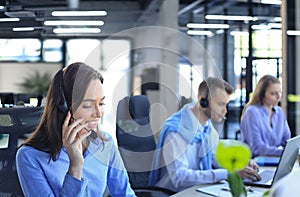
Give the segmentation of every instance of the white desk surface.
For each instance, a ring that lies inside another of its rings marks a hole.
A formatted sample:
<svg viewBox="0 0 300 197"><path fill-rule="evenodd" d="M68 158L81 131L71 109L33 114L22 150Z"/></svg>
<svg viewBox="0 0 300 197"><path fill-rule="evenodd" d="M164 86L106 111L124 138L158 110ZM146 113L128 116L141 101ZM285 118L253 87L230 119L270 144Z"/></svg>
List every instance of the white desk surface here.
<svg viewBox="0 0 300 197"><path fill-rule="evenodd" d="M173 197L203 197L212 196L198 191L195 190L200 187L204 187L212 185L215 185L213 184L206 184L204 185L197 185L189 188L180 192L176 193L177 194L170 196ZM265 188L251 187L257 191L264 193L269 188Z"/></svg>
<svg viewBox="0 0 300 197"><path fill-rule="evenodd" d="M198 189L196 188L211 186L216 184L205 184L203 185L198 185L194 186L182 191L175 194L170 197L203 197L212 196L195 190ZM270 188L256 187L251 187L254 189L259 192L261 192L263 193L269 189ZM275 168L273 167L260 167L260 169Z"/></svg>
<svg viewBox="0 0 300 197"><path fill-rule="evenodd" d="M209 195L195 190L200 187L205 187L214 185L216 184L205 184L203 185L198 185L194 186L182 191L175 194L170 197L206 197L211 195ZM297 160L296 161L292 172L295 171L295 172L300 171L300 162L299 164ZM256 190L263 193L268 190L268 188L256 187L251 187ZM259 167L262 168L275 168L273 167ZM296 168L297 170L295 170Z"/></svg>

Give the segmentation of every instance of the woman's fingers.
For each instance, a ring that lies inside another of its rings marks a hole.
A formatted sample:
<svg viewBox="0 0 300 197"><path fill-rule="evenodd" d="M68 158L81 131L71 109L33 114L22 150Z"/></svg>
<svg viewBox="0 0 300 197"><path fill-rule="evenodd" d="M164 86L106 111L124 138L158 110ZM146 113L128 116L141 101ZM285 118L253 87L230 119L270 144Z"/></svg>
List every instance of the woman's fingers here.
<svg viewBox="0 0 300 197"><path fill-rule="evenodd" d="M76 140L78 138L81 143L81 140L79 139L83 139L83 137L89 132L86 132L84 128L88 125L84 124L83 123L83 118L78 119L74 121L70 124L71 117L71 113L69 111L68 113L65 120L63 124L63 131L62 136L63 134L63 140L65 143L68 142L70 144L74 143ZM83 134L80 134L80 131L84 130Z"/></svg>
<svg viewBox="0 0 300 197"><path fill-rule="evenodd" d="M83 129L84 131L84 129L87 125L78 124L77 126L69 128L70 132L69 136L68 137L68 141L70 141L70 143L74 142L78 137L78 139L82 139L82 138L81 134L80 134Z"/></svg>
<svg viewBox="0 0 300 197"><path fill-rule="evenodd" d="M71 113L69 112L68 112L63 124L62 129L62 134L63 138L67 136L68 135L67 132L71 117Z"/></svg>

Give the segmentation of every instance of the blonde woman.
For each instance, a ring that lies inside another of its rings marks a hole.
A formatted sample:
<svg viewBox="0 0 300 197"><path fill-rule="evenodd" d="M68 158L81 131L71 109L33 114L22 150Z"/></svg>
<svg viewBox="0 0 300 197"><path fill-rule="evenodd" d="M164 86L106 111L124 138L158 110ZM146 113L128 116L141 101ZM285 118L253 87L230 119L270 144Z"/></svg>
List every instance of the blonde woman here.
<svg viewBox="0 0 300 197"><path fill-rule="evenodd" d="M246 105L243 111L241 118L241 140L248 144L252 152L252 157L261 156L280 156L286 143L286 140L291 137L291 133L284 113L282 109L278 104L281 98L282 91L281 90L281 84L279 80L275 77L270 75L264 75L259 81L256 87L250 100Z"/></svg>

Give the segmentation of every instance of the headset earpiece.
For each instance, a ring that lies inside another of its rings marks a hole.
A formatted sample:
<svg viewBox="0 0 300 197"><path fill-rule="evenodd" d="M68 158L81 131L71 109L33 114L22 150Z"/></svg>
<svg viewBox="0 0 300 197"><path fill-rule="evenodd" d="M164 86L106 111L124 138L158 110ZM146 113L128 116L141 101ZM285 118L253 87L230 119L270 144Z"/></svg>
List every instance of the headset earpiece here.
<svg viewBox="0 0 300 197"><path fill-rule="evenodd" d="M58 109L62 112L66 114L67 113L69 109L68 108L67 102L65 96L62 85L62 83L61 81L59 86L61 97L61 101L59 102L62 102L58 105Z"/></svg>
<svg viewBox="0 0 300 197"><path fill-rule="evenodd" d="M205 99L203 96L200 100L199 103L201 107L206 108L209 106L209 99L208 101L209 90L207 89L206 95Z"/></svg>

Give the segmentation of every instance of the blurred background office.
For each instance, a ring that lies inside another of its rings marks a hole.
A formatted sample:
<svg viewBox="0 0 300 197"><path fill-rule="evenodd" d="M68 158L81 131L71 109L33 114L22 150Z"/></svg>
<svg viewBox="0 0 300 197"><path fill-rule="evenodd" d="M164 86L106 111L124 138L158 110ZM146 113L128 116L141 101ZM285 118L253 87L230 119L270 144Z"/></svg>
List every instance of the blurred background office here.
<svg viewBox="0 0 300 197"><path fill-rule="evenodd" d="M106 113L102 128L115 136L115 121L117 104L124 96L143 94L148 96L151 103L151 125L157 133L165 119L180 108L183 104L196 98L197 85L207 76L212 75L224 78L236 89L228 106L227 120L221 129L223 138L236 138L235 133L239 128L239 118L243 108L261 76L268 74L278 77L282 83L283 95L280 104L284 109L293 136L300 133L299 111L300 91L297 75L300 71L298 54L300 29L299 24L300 2L296 0L156 0L33 0L29 1L19 0L0 0L0 89L1 107L12 107L18 105L41 105L46 96L49 80L57 70L75 61L83 61L94 66L104 75L107 94L107 109L114 109Z"/></svg>

